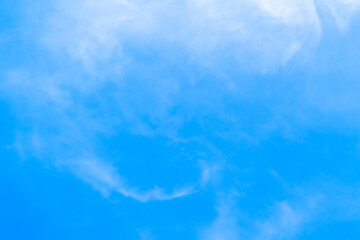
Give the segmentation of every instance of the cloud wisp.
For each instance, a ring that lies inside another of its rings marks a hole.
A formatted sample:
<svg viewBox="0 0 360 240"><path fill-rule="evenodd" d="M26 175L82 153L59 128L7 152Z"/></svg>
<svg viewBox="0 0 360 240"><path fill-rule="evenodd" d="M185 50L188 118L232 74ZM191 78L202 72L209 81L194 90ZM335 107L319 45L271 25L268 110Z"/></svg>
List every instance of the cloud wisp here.
<svg viewBox="0 0 360 240"><path fill-rule="evenodd" d="M149 137L164 136L174 143L182 139L178 131L183 125L195 119L204 124L202 117L221 115L216 117L229 125L240 125L231 121L235 117L223 114L221 99L230 91L231 85L226 89L222 80L210 81L221 75L228 75L220 62L232 62L231 67L249 69L265 72L286 64L300 51L315 44L321 36L322 22L317 11L320 6L330 10L340 28L344 28L349 23L348 14L356 12L359 2L350 0L324 1L320 4L311 0L299 1L274 0L236 1L205 0L171 1L82 0L75 2L66 0L51 2L55 5L50 12L40 8L38 14L45 20L33 26L34 42L40 43L45 58L51 60L47 63L30 65L21 69L7 69L1 74L4 78L1 88L4 97L12 103L25 127L19 130L17 146L24 154L64 164L78 176L104 192L115 191L143 202L154 200L166 200L188 195L196 191L196 187L174 189L170 194L158 188L147 191L140 191L126 185L111 164L97 156L101 143L97 140L103 136L115 136L119 130ZM196 74L188 70L189 66L207 70L216 69L201 81ZM197 185L203 185L212 178L208 175L213 171L208 169L203 171L203 178ZM63 159L89 159L83 156L95 156L96 161ZM172 72L173 66L186 68L178 73ZM179 55L190 59L186 66ZM150 60L143 60L148 53ZM196 85L199 81L204 85Z"/></svg>
<svg viewBox="0 0 360 240"><path fill-rule="evenodd" d="M192 194L197 191L194 186L179 188L174 189L171 193L167 193L162 189L158 187L146 191L142 191L131 187L127 184L125 180L121 178L114 167L103 162L98 160L82 160L78 161L69 161L70 166L68 165L64 165L68 168L77 176L92 185L95 189L100 191L104 196L108 196L112 193L118 193L126 197L134 199L141 202L158 201L163 201L178 198L184 197Z"/></svg>
<svg viewBox="0 0 360 240"><path fill-rule="evenodd" d="M358 204L360 196L357 186L347 186L335 183L329 184L320 184L312 183L304 189L298 188L292 190L295 194L292 198L280 201L276 201L260 214L261 217L254 218L248 215L235 201L243 196L231 194L226 197L220 197L219 203L216 209L218 214L217 218L208 226L200 230L199 235L199 239L204 240L211 240L220 239L227 240L231 239L236 240L269 240L292 239L307 232L316 230L307 226L315 222L320 226L322 222L335 222L355 219L359 219L360 215Z"/></svg>
<svg viewBox="0 0 360 240"><path fill-rule="evenodd" d="M322 20L317 11L323 12L334 19L340 30L344 30L349 24L352 16L358 10L359 2L355 0L320 0L290 1L280 0L270 1L266 0L244 1L228 0L224 1L214 0L160 1L126 1L108 0L100 2L92 0L82 0L75 3L68 1L56 2L54 12L48 13L47 24L42 26L43 31L41 39L53 51L65 51L71 59L80 61L88 68L92 68L99 62L117 59L117 64L134 57L125 50L130 45L141 45L161 51L158 46L176 46L184 51L199 63L211 64L218 64L223 60L229 58L236 62L238 66L263 71L272 70L287 63L302 49L312 47L318 42L322 31Z"/></svg>
<svg viewBox="0 0 360 240"><path fill-rule="evenodd" d="M83 0L76 3L65 1L60 2L54 13L49 14L48 26L44 26L43 40L52 49L64 49L71 58L79 60L86 66L93 66L96 62L114 58L123 59L129 58L123 50L132 42L149 47L160 44L169 45L177 45L200 62L217 61L215 55L222 59L230 57L244 67L248 67L256 69L272 69L288 61L304 46L313 44L319 38L321 31L321 25L313 0L307 0L303 2L278 0L270 2L266 0L246 1L190 0L182 2L174 1L123 1L109 0L100 2L91 0Z"/></svg>

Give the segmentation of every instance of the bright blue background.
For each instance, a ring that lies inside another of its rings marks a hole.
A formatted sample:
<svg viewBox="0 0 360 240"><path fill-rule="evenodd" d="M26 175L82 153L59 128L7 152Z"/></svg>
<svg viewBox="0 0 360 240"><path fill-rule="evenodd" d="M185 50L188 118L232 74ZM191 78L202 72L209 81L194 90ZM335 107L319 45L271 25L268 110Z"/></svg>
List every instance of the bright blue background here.
<svg viewBox="0 0 360 240"><path fill-rule="evenodd" d="M360 91L359 45L360 39L360 18L355 15L346 33L340 33L332 23L324 23L321 39L307 54L298 54L286 64L266 73L241 68L231 59L220 59L218 66L222 73L197 64L183 52L172 45L150 48L150 44L124 43L124 52L136 61L125 62L127 70L121 77L128 80L120 91L112 81L104 85L90 98L72 89L68 90L75 100L83 104L81 109L102 116L111 116L100 122L111 125L113 120L124 116L117 115L117 100L135 111L136 117L126 119L119 129L117 124L108 134L89 131L89 140L73 138L67 125L60 125L57 120L63 112L53 111L51 103L42 105L45 98L37 99L37 87L19 90L2 86L0 108L0 239L199 239L220 214L219 208L223 203L230 208L230 222L224 221L224 226L231 226L231 221L245 233L238 239L257 239L257 222L276 222L276 203L285 201L295 209L313 215L297 225L295 233L271 235L267 239L360 239L359 149ZM116 80L120 76L108 72L91 75L81 67L81 63L49 51L32 37L38 33L37 19L29 20L29 4L22 1L2 1L0 8L0 75L4 86L10 71L24 69L28 72L27 79L43 78L54 73L60 78L72 78L76 81L103 78ZM106 196L75 174L54 164L54 159L78 155L78 148L94 148L94 153L116 166L118 174L140 189L149 189L158 184L167 191L184 183L191 183L200 177L198 160L219 164L219 172L214 180L191 195L167 201L152 201L143 203L114 192ZM162 115L160 100L153 96L153 88L166 89L169 82L155 79L155 75L160 79L175 79L183 90L171 100L176 103ZM39 154L33 152L25 141L25 150L21 151L16 147L20 137L36 130L45 140L44 150ZM168 134L166 118L178 117L181 123L177 127L178 138L197 140L187 142L176 141ZM134 121L139 119L155 132L148 135L132 130ZM325 199L317 207L309 209L305 203L309 196L319 194ZM227 92L222 85L224 78L233 79L239 91ZM69 140L61 145L53 137L62 135ZM117 61L112 59L99 64L100 69ZM195 86L181 79L197 78ZM70 116L81 108L64 110ZM289 226L279 224L280 232L286 232ZM158 123L151 118L160 115ZM274 125L267 128L269 121ZM81 119L75 122L82 125Z"/></svg>

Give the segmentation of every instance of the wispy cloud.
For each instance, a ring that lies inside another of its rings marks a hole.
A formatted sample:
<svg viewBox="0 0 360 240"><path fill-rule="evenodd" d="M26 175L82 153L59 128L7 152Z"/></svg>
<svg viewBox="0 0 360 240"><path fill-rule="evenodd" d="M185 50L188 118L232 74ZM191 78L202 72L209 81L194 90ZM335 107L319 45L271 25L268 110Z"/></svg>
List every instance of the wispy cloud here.
<svg viewBox="0 0 360 240"><path fill-rule="evenodd" d="M300 2L279 0L275 1L260 0L254 1L238 1L230 0L224 1L212 0L208 1L196 0L190 0L182 2L170 1L151 2L145 1L119 1L109 0L100 2L89 0L83 0L76 3L66 1L62 1L53 13L49 14L49 18L43 37L48 46L54 49L65 49L71 57L82 61L88 67L95 62L115 57L119 59L128 57L122 50L132 42L143 44L150 48L153 42L177 45L202 62L211 55L221 57L231 57L241 65L258 69L273 68L288 61L304 45L312 45L318 38L321 32L321 26L314 2L310 0ZM216 62L216 57L212 57Z"/></svg>
<svg viewBox="0 0 360 240"><path fill-rule="evenodd" d="M93 145L98 134L105 134L110 130L106 126L106 118L100 118L88 115L89 113L84 105L72 101L75 96L67 94L75 89L73 88L55 86L60 83L52 80L55 79L30 76L26 73L21 71L8 73L2 87L3 95L6 95L13 103L14 109L20 116L24 117L24 128L19 130L17 136L17 140L13 145L18 151L23 158L33 157L52 162L61 168L67 169L83 180L89 183L96 189L107 195L116 192L139 201L144 202L158 200L168 200L185 196L193 193L198 190L198 185L174 189L170 194L158 187L147 191L142 191L133 187L129 187L111 164L108 164L106 160L100 160L96 155L97 148ZM115 126L115 122L112 122L110 129Z"/></svg>
<svg viewBox="0 0 360 240"><path fill-rule="evenodd" d="M244 231L239 224L241 220L240 210L236 206L236 202L232 196L222 199L216 209L218 215L214 222L209 226L203 229L199 233L199 239L204 240L238 240L243 239Z"/></svg>
<svg viewBox="0 0 360 240"><path fill-rule="evenodd" d="M341 221L353 219L359 219L360 215L358 203L360 196L359 192L356 186L347 186L329 181L327 184L313 182L304 188L297 187L291 190L296 194L292 197L282 201L276 201L269 207L262 212L259 217L249 216L243 208L237 203L238 195L230 194L226 197L220 196L219 204L216 208L218 216L211 224L200 231L200 239L235 240L256 240L291 239L306 232L315 231L307 226L315 222L320 225L322 221Z"/></svg>
<svg viewBox="0 0 360 240"><path fill-rule="evenodd" d="M334 19L337 25L341 31L345 31L347 27L350 23L351 19L355 13L359 10L360 5L360 1L356 0L320 0L318 1L320 5L326 6L326 8Z"/></svg>
<svg viewBox="0 0 360 240"><path fill-rule="evenodd" d="M6 69L3 73L2 96L12 103L25 128L19 130L17 146L23 153L52 161L66 167L104 193L115 191L143 202L153 200L166 200L191 194L211 180L219 165L204 164L200 170L202 174L199 180L194 180L195 187L181 188L168 192L159 188L143 191L127 186L110 163L97 155L99 136L115 136L119 130L149 137L164 136L175 144L180 138L179 129L193 120L205 130L211 129L217 136L222 135L221 128L224 124L232 130L242 125L241 117L226 113L221 99L238 86L234 81L240 81L218 71L220 62L232 62L234 68L247 68L266 71L287 63L297 52L316 43L321 34L321 22L314 1L259 0L253 1L220 0L155 1L82 0L76 1L56 1L51 11L40 9L38 13L45 20L37 24L32 31L41 44L44 56L52 60L44 69L35 65L18 69ZM330 1L323 4L329 9L342 29L348 22L347 13L356 12L358 1ZM145 62L137 54L152 52L157 61ZM201 69L199 75L188 70L188 66ZM214 121L221 122L219 129L212 129ZM172 72L174 66L180 70L178 74ZM206 122L207 115L215 118ZM236 131L235 135L242 135L241 131ZM188 145L192 145L194 141L188 141Z"/></svg>
<svg viewBox="0 0 360 240"><path fill-rule="evenodd" d="M152 189L146 191L142 191L132 187L128 186L125 180L120 177L117 173L116 169L110 165L98 160L85 160L80 160L76 161L72 160L60 166L68 168L76 175L80 178L89 183L96 189L102 192L106 197L112 193L116 192L121 194L126 197L132 198L141 202L156 201L162 201L169 200L186 196L194 193L197 190L192 187L175 188L171 193L166 193L163 189L156 187Z"/></svg>

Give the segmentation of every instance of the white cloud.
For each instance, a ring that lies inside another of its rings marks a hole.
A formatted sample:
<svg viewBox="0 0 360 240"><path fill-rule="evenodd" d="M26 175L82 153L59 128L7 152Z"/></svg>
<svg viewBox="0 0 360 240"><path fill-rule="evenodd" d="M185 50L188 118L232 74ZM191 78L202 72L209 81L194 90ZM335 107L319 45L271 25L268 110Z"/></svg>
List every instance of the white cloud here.
<svg viewBox="0 0 360 240"><path fill-rule="evenodd" d="M273 202L268 209L263 210L260 215L261 217L248 216L245 211L237 202L239 196L232 194L226 197L220 197L219 205L216 208L218 214L215 220L208 226L200 230L199 239L204 240L272 240L291 239L305 232L309 233L317 229L307 227L315 221L320 227L322 222L337 222L353 220L360 218L359 204L360 194L357 183L350 186L334 183L328 180L322 183L317 181L301 187L295 188L291 190L294 194L292 198L286 200Z"/></svg>
<svg viewBox="0 0 360 240"><path fill-rule="evenodd" d="M355 13L359 10L360 5L360 1L358 0L319 0L320 4L322 4L327 7L335 21L341 31L344 31L350 23L351 19Z"/></svg>
<svg viewBox="0 0 360 240"><path fill-rule="evenodd" d="M73 1L56 1L56 7L54 11L49 13L43 27L42 39L52 50L61 52L65 50L70 57L81 61L87 69L92 69L98 62L116 58L116 63L112 68L121 68L121 64L132 58L125 50L130 44L155 49L160 52L168 50L166 46L175 46L185 52L199 63L216 64L227 58L236 62L240 67L260 70L271 70L286 63L291 59L302 49L306 49L317 43L322 31L322 23L317 10L330 12L340 30L344 30L359 7L359 0L247 0L243 1L231 0L197 0L175 1L170 0L152 1L135 0L131 1L108 0L104 1L87 0Z"/></svg>
<svg viewBox="0 0 360 240"><path fill-rule="evenodd" d="M44 38L48 45L55 49L65 49L71 57L81 60L87 67L100 60L108 59L114 56L124 58L129 57L121 53L124 45L134 42L140 44L157 45L163 43L171 43L177 45L201 61L206 61L210 53L219 57L229 55L242 65L253 65L256 69L273 68L288 61L302 46L312 44L316 41L321 31L320 23L313 0L300 1L294 0L290 1L280 0L273 1L263 0L252 1L218 0L190 0L182 2L164 0L159 2L139 1L126 1L108 0L104 1L82 0L76 2L62 1L58 5L57 10L49 16L48 25L45 29Z"/></svg>
<svg viewBox="0 0 360 240"><path fill-rule="evenodd" d="M242 234L243 236L243 231L239 225L240 220L238 215L239 213L233 200L231 199L225 199L221 200L219 206L216 208L218 215L214 222L211 225L200 231L199 238L202 240L238 240L243 239Z"/></svg>
<svg viewBox="0 0 360 240"><path fill-rule="evenodd" d="M156 201L162 201L169 200L186 196L192 194L196 191L193 187L176 188L170 193L166 193L163 189L156 187L152 189L145 191L141 191L133 187L129 187L125 180L120 177L117 173L116 169L110 165L106 164L105 162L94 159L92 160L78 160L62 161L59 163L60 167L64 167L68 168L78 177L92 185L96 189L103 193L106 196L110 195L111 193L116 192L121 194L126 197L132 198L141 202Z"/></svg>
<svg viewBox="0 0 360 240"><path fill-rule="evenodd" d="M152 189L144 191L130 185L119 175L117 170L108 159L100 159L97 155L96 143L98 135L112 133L114 128L121 127L117 121L102 115L98 117L97 115L106 109L99 108L93 111L86 108L87 101L85 99L95 94L91 91L87 90L82 94L77 95L72 92L78 90L76 85L81 83L69 83L58 81L56 77L35 76L23 71L12 71L5 76L1 90L6 99L13 103L13 109L21 118L24 128L18 131L16 141L13 145L24 159L32 157L51 162L60 168L64 168L91 185L106 196L114 193L118 193L126 197L132 198L141 202L170 200L176 198L180 198L195 193L208 182L211 174L207 174L207 178L200 177L199 181L185 187L176 188L169 192L156 186Z"/></svg>
<svg viewBox="0 0 360 240"><path fill-rule="evenodd" d="M262 222L258 223L258 232L254 239L264 240L279 239L285 239L295 235L299 232L303 225L307 223L310 211L306 205L306 204L302 205L300 209L297 209L293 206L289 205L289 203L285 201L274 204L272 212L272 216L268 219Z"/></svg>
<svg viewBox="0 0 360 240"><path fill-rule="evenodd" d="M255 220L250 218L243 212L239 208L234 197L232 197L220 200L220 206L216 207L218 215L214 222L211 225L200 231L200 240L263 240L286 239L297 234L306 222L309 213L306 204L300 206L303 208L297 209L286 201L275 203L268 211L268 218ZM249 223L248 221L254 221Z"/></svg>

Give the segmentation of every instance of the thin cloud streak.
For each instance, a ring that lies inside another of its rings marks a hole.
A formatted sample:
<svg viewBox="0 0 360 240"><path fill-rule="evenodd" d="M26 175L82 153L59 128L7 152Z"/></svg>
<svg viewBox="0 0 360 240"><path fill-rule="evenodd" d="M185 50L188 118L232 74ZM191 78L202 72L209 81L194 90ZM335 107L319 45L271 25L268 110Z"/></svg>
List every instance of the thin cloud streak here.
<svg viewBox="0 0 360 240"><path fill-rule="evenodd" d="M246 212L237 203L237 199L244 197L233 193L226 196L219 196L219 203L216 208L218 215L216 219L209 225L199 231L199 240L272 240L291 239L309 231L308 226L316 221L319 224L330 221L335 222L347 220L352 220L360 218L359 204L360 194L358 190L358 184L347 186L340 183L329 183L332 181L326 181L323 183L316 181L308 184L309 186L297 187L291 190L294 194L292 198L282 200L273 202L268 209L265 209L262 214L263 218L256 218L246 215Z"/></svg>
<svg viewBox="0 0 360 240"><path fill-rule="evenodd" d="M142 191L132 187L129 187L125 180L117 174L117 170L110 165L106 165L103 161L95 160L81 160L77 161L70 161L67 163L62 163L58 166L61 168L67 168L80 178L92 185L97 190L101 192L105 197L115 192L127 197L134 199L141 202L158 201L165 201L184 197L195 193L199 190L199 186L194 185L189 187L175 188L172 192L168 193L164 190L158 187L146 191ZM202 179L201 183L205 183Z"/></svg>

